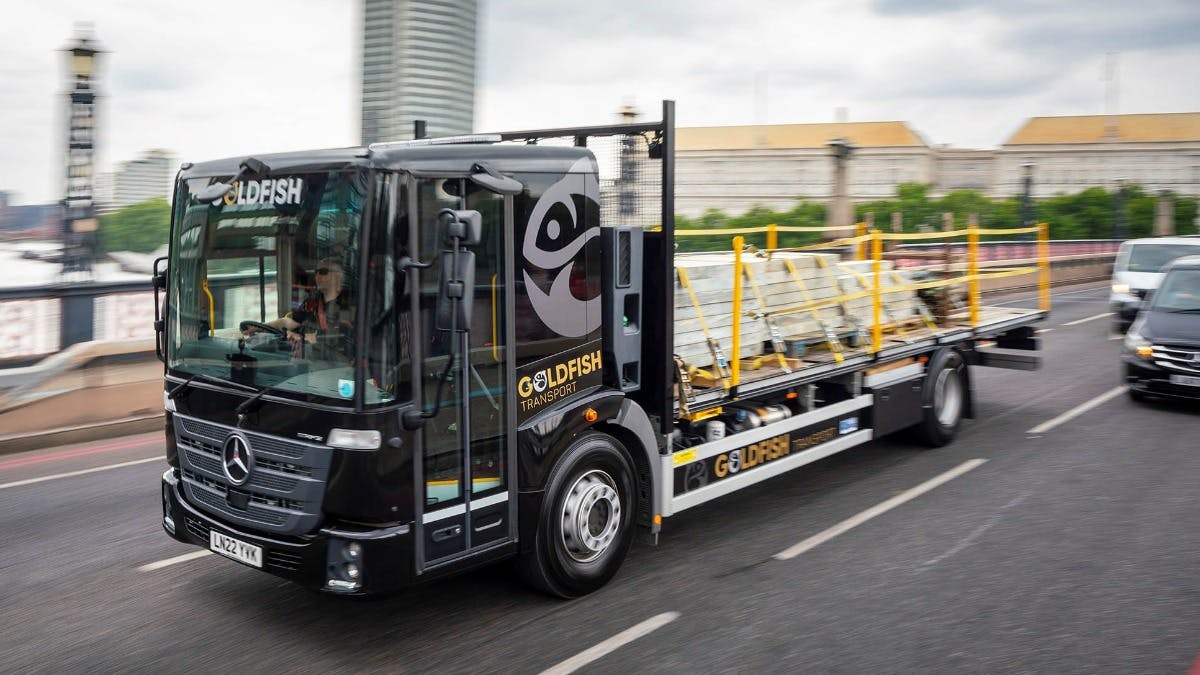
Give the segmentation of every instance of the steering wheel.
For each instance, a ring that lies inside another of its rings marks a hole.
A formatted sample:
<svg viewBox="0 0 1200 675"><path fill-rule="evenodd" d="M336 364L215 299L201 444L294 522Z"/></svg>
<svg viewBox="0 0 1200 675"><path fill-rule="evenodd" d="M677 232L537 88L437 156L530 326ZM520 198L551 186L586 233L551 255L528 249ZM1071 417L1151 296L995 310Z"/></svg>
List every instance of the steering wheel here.
<svg viewBox="0 0 1200 675"><path fill-rule="evenodd" d="M248 327L252 327L264 332L270 333L279 338L283 338L287 335L283 329L261 322L250 320L245 320L239 323L239 330L244 333Z"/></svg>

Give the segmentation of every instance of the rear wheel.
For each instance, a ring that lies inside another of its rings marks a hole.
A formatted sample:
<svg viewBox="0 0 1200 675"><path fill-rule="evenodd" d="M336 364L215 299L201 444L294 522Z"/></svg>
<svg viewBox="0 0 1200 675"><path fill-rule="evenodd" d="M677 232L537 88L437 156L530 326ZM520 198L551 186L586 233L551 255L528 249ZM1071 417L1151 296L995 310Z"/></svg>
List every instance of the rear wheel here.
<svg viewBox="0 0 1200 675"><path fill-rule="evenodd" d="M600 588L616 574L626 555L632 541L632 518L637 511L632 464L625 449L615 438L592 432L575 441L560 460L549 481L539 519L534 550L518 559L518 570L526 581L540 590L565 598L580 596Z"/></svg>
<svg viewBox="0 0 1200 675"><path fill-rule="evenodd" d="M951 348L933 355L927 372L923 397L923 419L916 429L919 439L930 446L939 447L949 443L955 436L967 405L968 390L966 372L967 365L961 353Z"/></svg>

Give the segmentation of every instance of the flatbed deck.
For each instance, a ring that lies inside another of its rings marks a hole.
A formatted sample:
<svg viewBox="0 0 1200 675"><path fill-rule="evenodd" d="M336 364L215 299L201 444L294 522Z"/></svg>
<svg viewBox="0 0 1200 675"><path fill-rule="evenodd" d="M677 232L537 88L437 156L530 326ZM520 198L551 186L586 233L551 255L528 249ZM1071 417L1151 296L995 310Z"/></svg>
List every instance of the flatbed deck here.
<svg viewBox="0 0 1200 675"><path fill-rule="evenodd" d="M984 340L1045 319L1049 313L1045 310L981 306L979 310L979 320L976 326L970 326L965 312L953 315L951 323L933 328L923 325L900 332L885 333L879 353L871 353L869 343L855 347L843 345L841 362L828 350L814 350L805 355L798 366L785 371L771 354L761 356L761 367L751 370L741 368L736 391L731 392L720 386L692 389L694 396L685 403L687 411L694 412L717 406L736 398L750 398L855 372L874 365L882 365L925 353L938 346ZM679 413L679 401L677 396L675 410Z"/></svg>

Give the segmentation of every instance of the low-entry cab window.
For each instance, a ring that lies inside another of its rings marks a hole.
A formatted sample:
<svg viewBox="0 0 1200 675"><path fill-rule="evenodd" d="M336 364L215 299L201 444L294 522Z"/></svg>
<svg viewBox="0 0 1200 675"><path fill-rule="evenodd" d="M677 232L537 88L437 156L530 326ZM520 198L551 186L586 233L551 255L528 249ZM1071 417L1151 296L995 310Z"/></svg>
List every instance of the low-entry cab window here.
<svg viewBox="0 0 1200 675"><path fill-rule="evenodd" d="M223 197L211 202L200 202L195 195L220 177L182 180L176 193L168 313L168 364L177 375L205 375L255 387L348 403L362 385L367 403L386 401L395 394L370 377L360 385L355 372L357 336L364 323L357 313L360 282L361 235L368 179L363 170L321 173L298 173L238 181Z"/></svg>

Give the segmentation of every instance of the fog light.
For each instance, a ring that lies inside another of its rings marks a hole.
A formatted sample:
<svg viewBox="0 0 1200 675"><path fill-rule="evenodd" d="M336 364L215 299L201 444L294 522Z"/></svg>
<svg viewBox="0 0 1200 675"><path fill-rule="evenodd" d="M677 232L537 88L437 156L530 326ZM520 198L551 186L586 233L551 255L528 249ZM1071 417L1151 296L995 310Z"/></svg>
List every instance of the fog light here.
<svg viewBox="0 0 1200 675"><path fill-rule="evenodd" d="M358 565L351 563L346 563L344 566L344 570L346 577L352 580L357 580L360 575L360 571Z"/></svg>
<svg viewBox="0 0 1200 675"><path fill-rule="evenodd" d="M345 548L347 557L356 560L360 558L362 552L361 545L356 542L349 542Z"/></svg>

